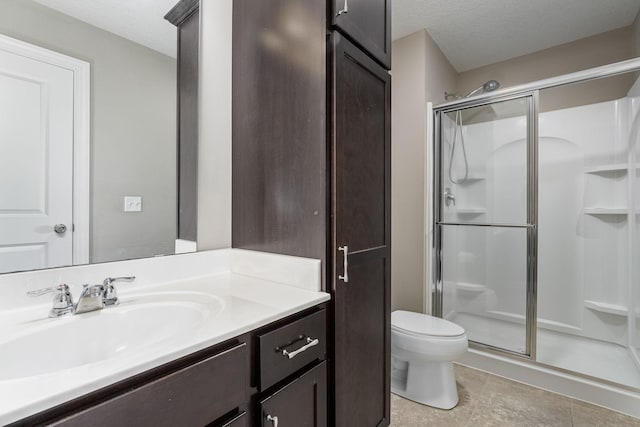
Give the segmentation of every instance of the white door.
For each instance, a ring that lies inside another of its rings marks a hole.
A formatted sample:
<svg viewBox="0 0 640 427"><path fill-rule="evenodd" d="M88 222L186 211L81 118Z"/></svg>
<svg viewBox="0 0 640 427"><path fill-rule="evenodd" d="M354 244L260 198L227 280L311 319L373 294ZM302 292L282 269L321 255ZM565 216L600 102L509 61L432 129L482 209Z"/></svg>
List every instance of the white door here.
<svg viewBox="0 0 640 427"><path fill-rule="evenodd" d="M74 80L73 70L35 59L4 49L0 46L0 272L5 272L71 265L73 260L73 234L72 229L73 207ZM59 229L55 230L56 225L66 226L66 233Z"/></svg>

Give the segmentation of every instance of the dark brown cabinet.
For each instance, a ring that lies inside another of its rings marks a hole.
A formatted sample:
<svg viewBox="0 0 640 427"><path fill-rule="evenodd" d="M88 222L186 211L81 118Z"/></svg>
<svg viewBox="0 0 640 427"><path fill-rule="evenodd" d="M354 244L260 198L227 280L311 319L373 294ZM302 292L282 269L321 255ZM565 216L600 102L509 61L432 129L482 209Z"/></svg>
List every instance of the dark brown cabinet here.
<svg viewBox="0 0 640 427"><path fill-rule="evenodd" d="M327 405L326 401L327 391L327 382L326 361L321 363L261 400L259 405L262 421L261 426L296 427L327 427Z"/></svg>
<svg viewBox="0 0 640 427"><path fill-rule="evenodd" d="M333 292L334 296L335 376L335 398L336 426L376 426L389 424L390 373L390 174L390 113L391 79L388 72L339 34L333 34L333 57L334 69L332 87L335 108L333 122L333 217L334 269Z"/></svg>
<svg viewBox="0 0 640 427"><path fill-rule="evenodd" d="M332 24L377 60L387 69L391 69L391 0L330 0L333 7Z"/></svg>
<svg viewBox="0 0 640 427"><path fill-rule="evenodd" d="M331 293L327 350L329 425L374 427L389 425L390 392L390 81L390 0L348 0L348 12L335 16L345 5L344 0L332 0L328 3L318 0L235 0L233 30L233 237L233 247L322 259L324 289ZM333 16L325 17L326 8L334 10ZM348 274L349 282L339 279Z"/></svg>

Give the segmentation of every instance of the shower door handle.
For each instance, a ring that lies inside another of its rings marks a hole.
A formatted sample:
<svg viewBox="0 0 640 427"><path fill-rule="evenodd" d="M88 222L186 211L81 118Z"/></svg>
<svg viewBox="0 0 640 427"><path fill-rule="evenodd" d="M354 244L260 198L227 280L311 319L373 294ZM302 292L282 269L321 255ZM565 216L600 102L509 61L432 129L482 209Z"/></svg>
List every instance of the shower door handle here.
<svg viewBox="0 0 640 427"><path fill-rule="evenodd" d="M338 249L343 252L343 267L344 275L339 275L337 279L345 281L344 282L344 283L348 283L349 282L348 271L348 250L349 252L348 246L344 245L346 246L340 247Z"/></svg>
<svg viewBox="0 0 640 427"><path fill-rule="evenodd" d="M337 17L343 14L347 14L348 12L348 0L344 0L344 5L343 9L339 10L336 15Z"/></svg>

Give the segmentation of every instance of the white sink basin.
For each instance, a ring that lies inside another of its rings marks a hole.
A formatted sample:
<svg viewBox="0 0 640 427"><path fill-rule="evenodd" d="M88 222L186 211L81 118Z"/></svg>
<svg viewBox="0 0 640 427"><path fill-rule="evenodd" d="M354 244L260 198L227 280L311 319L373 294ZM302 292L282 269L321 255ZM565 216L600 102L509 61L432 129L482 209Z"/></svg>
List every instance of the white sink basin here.
<svg viewBox="0 0 640 427"><path fill-rule="evenodd" d="M131 355L168 340L184 340L207 319L220 313L224 308L224 303L218 298L203 294L166 292L123 299L120 305L93 312L67 317L38 321L11 337L0 341L0 381L37 376L105 361L125 355Z"/></svg>

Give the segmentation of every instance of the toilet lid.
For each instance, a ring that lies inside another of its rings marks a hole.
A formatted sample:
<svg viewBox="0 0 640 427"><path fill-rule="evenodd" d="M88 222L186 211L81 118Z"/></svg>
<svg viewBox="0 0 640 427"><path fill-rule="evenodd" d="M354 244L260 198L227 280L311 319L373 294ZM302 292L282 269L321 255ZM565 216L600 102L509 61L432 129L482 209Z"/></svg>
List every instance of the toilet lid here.
<svg viewBox="0 0 640 427"><path fill-rule="evenodd" d="M397 330L404 331L415 334L435 336L448 337L459 336L465 333L464 329L460 326L447 320L419 313L404 311L394 311L391 317L392 327Z"/></svg>

